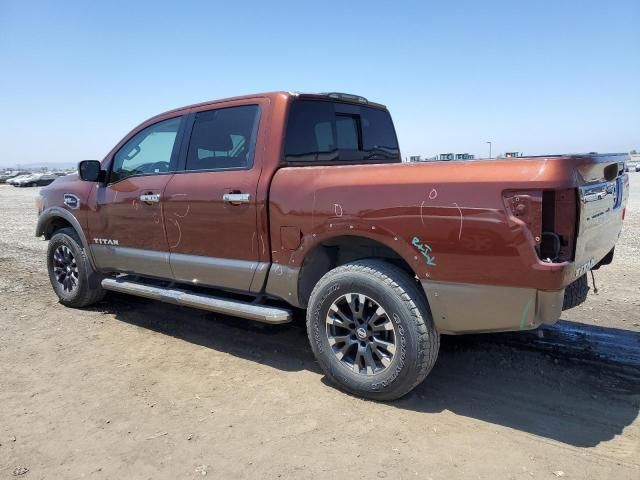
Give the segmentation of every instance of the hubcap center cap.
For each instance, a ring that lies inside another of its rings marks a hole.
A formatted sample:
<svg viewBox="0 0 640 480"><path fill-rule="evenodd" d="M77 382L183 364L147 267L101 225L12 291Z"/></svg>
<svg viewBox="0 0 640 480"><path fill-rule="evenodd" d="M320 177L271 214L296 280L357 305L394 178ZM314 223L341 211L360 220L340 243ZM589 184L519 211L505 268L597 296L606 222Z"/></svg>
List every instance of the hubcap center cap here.
<svg viewBox="0 0 640 480"><path fill-rule="evenodd" d="M367 338L367 334L366 330L362 327L361 327L357 329L356 332L357 337L361 340L365 340Z"/></svg>

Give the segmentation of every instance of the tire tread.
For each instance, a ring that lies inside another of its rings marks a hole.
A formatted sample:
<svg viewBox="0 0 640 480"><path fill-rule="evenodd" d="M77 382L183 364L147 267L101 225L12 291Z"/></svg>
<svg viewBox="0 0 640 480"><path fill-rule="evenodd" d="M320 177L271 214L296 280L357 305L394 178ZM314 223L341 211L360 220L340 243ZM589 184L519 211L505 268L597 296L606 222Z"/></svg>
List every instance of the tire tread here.
<svg viewBox="0 0 640 480"><path fill-rule="evenodd" d="M50 240L51 241L58 235L65 235L71 239L77 246L86 275L85 281L87 282L86 287L82 291L79 297L72 302L64 301L60 299L62 303L70 307L79 308L85 307L96 303L102 300L106 296L106 291L101 287L99 283L102 277L101 275L94 271L88 258L79 236L73 227L66 227L55 231ZM92 287L91 283L98 282L98 286ZM96 276L99 278L91 278Z"/></svg>
<svg viewBox="0 0 640 480"><path fill-rule="evenodd" d="M362 273L374 278L388 287L407 305L418 333L418 370L413 382L395 389L388 392L381 392L374 397L379 400L393 400L401 397L413 389L425 379L432 369L436 361L440 344L440 338L434 326L426 298L414 281L405 271L394 265L379 259L363 259L339 266L329 272L332 276L344 273ZM311 294L309 304L313 304L322 289L322 280L316 284Z"/></svg>
<svg viewBox="0 0 640 480"><path fill-rule="evenodd" d="M567 310L576 307L586 301L590 288L588 284L587 274L585 274L566 287L564 295L563 305L562 309Z"/></svg>

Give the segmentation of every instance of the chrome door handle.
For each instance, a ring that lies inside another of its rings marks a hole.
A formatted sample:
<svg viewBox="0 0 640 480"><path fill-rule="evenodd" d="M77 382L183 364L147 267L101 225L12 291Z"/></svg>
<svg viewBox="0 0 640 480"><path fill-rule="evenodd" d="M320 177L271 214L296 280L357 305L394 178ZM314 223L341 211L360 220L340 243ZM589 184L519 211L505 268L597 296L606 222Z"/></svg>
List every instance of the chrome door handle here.
<svg viewBox="0 0 640 480"><path fill-rule="evenodd" d="M153 203L158 203L160 200L160 194L144 194L139 197L141 202L148 203L148 204Z"/></svg>
<svg viewBox="0 0 640 480"><path fill-rule="evenodd" d="M238 205L244 203L250 203L250 193L227 193L223 195L223 201L230 203L234 205Z"/></svg>

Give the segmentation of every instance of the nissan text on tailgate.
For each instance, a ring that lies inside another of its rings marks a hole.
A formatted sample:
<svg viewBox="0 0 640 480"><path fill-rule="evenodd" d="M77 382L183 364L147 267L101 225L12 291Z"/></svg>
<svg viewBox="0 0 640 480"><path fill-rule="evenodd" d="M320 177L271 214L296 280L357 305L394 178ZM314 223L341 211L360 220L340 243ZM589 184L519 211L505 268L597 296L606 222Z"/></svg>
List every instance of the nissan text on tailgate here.
<svg viewBox="0 0 640 480"><path fill-rule="evenodd" d="M306 326L312 350L326 375L343 390L371 399L390 400L403 396L426 378L437 358L440 335L532 329L558 320L562 311L586 300L588 271L611 263L624 218L629 185L621 155L565 155L457 162L403 163L390 114L384 106L350 94L299 94L280 92L233 98L188 106L153 117L134 129L100 161L80 161L78 175L62 177L44 189L37 200L39 213L36 235L48 240L47 265L52 287L64 306L82 308L102 300L108 290L270 323L291 322L291 307L306 309Z"/></svg>

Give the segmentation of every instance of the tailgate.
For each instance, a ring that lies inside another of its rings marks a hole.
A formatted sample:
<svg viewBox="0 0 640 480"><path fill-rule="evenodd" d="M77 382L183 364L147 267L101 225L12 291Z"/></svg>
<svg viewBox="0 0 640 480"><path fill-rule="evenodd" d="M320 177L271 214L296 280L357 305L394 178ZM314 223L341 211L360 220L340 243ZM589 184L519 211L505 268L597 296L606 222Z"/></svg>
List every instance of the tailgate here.
<svg viewBox="0 0 640 480"><path fill-rule="evenodd" d="M579 163L577 169L581 177L581 184L578 189L579 200L578 204L579 214L578 234L575 255L575 278L579 277L586 273L613 249L620 235L628 196L629 183L628 175L624 173L624 162L625 158L620 155L594 155L583 159Z"/></svg>

